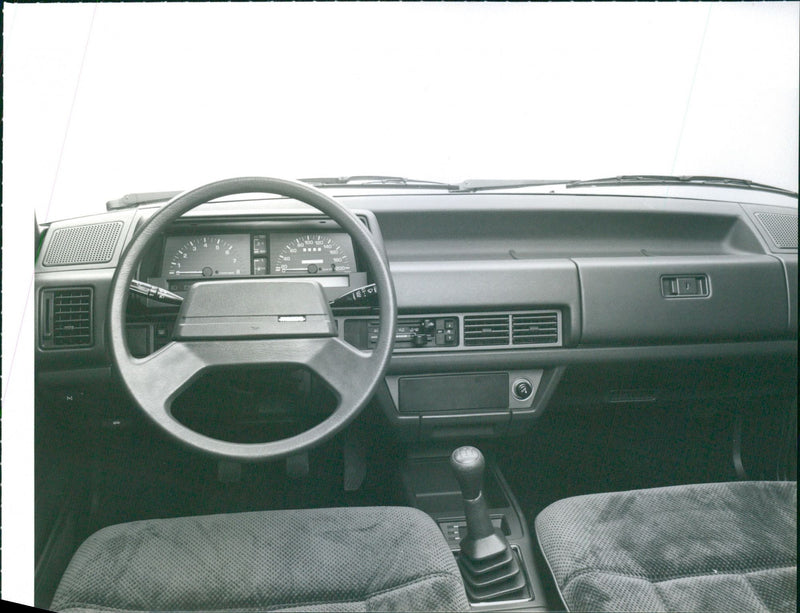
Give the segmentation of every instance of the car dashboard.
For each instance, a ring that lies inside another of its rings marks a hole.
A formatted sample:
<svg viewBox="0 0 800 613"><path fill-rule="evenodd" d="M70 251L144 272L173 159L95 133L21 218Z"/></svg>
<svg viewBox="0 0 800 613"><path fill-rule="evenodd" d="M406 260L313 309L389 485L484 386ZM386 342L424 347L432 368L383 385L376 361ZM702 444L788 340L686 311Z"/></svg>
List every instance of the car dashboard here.
<svg viewBox="0 0 800 613"><path fill-rule="evenodd" d="M470 433L493 436L522 431L549 406L567 370L585 365L750 356L796 354L797 322L796 209L672 198L504 194L382 194L339 198L372 231L390 264L398 303L398 325L394 351L384 387L375 399L400 437L411 440ZM196 212L175 222L139 265L137 278L184 296L190 285L231 277L312 279L320 283L329 302L369 285L371 278L351 240L330 220L308 209L287 207L286 199L217 204L211 212ZM113 379L106 349L106 308L108 288L122 250L144 220L159 208L150 206L50 224L37 258L37 379L43 385L56 388ZM134 356L145 356L171 340L177 308L138 298L128 303L128 344ZM369 350L378 338L376 309L368 302L334 309L339 337L359 349ZM608 382L603 396L623 402L643 396L673 393L665 387L641 389ZM714 372L707 385L730 385L722 370Z"/></svg>

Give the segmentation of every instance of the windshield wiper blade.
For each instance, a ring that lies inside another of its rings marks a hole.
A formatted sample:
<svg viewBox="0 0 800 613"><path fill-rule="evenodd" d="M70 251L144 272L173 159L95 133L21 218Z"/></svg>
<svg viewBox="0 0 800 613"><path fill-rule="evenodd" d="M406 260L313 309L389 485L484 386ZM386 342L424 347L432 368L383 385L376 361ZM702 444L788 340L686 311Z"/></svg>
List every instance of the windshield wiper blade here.
<svg viewBox="0 0 800 613"><path fill-rule="evenodd" d="M715 187L723 187L754 190L788 195L797 198L799 194L790 190L765 184L754 182L749 180L717 176L697 175L678 176L664 175L624 175L620 176L588 180L574 181L567 183L565 187L569 188L612 185L703 185Z"/></svg>
<svg viewBox="0 0 800 613"><path fill-rule="evenodd" d="M170 191L168 192L157 192L135 193L128 194L118 199L111 200L106 203L106 207L108 211L129 208L133 208L142 205L168 201L182 192L178 191Z"/></svg>
<svg viewBox="0 0 800 613"><path fill-rule="evenodd" d="M299 179L299 181L318 187L350 186L355 187L383 187L394 188L398 187L413 188L452 189L457 186L443 182L413 179L395 176L373 175L355 175L353 176L311 178ZM147 204L151 204L168 201L183 192L180 191L166 191L164 192L148 192L128 194L120 198L108 201L105 206L109 211L136 207Z"/></svg>
<svg viewBox="0 0 800 613"><path fill-rule="evenodd" d="M518 180L466 180L455 186L451 191L458 192L473 192L493 190L507 188L507 189L553 185L558 185L574 183L574 180L559 180L547 179L539 180L522 179Z"/></svg>
<svg viewBox="0 0 800 613"><path fill-rule="evenodd" d="M452 189L457 187L449 183L434 181L414 179L396 176L380 175L354 175L352 176L304 178L298 180L316 187L332 187L341 186L360 187L415 188Z"/></svg>

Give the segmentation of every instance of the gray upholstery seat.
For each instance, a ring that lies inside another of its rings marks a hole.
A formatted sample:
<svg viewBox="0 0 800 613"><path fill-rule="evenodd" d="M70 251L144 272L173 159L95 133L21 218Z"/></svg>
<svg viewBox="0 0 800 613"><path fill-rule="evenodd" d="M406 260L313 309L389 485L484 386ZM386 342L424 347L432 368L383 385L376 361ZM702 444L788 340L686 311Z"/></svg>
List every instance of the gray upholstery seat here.
<svg viewBox="0 0 800 613"><path fill-rule="evenodd" d="M737 482L670 487L574 497L556 502L541 512L536 520L536 531L541 549L568 610L577 611L796 611L797 586L797 482Z"/></svg>
<svg viewBox="0 0 800 613"><path fill-rule="evenodd" d="M399 507L376 507L254 512L140 521L107 527L90 536L75 553L57 589L51 608L60 611L262 611L285 610L318 611L357 611L468 610L468 605L457 565L440 531L428 515L414 509Z"/></svg>

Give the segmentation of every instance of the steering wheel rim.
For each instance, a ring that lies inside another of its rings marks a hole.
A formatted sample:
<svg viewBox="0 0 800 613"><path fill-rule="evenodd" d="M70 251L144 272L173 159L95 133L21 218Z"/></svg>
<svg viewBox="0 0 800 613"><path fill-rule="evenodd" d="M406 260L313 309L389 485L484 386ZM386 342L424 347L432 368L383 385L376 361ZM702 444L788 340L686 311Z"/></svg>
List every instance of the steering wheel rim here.
<svg viewBox="0 0 800 613"><path fill-rule="evenodd" d="M268 177L242 177L214 182L185 192L173 198L144 223L121 255L111 286L108 311L109 343L112 362L123 384L136 405L163 430L181 442L201 452L236 460L258 461L279 459L322 444L348 425L367 404L385 375L394 343L397 314L395 293L388 265L369 231L355 215L323 192L303 183ZM378 289L380 329L376 346L371 352L360 351L336 337L190 341L175 341L144 358L134 358L128 347L125 331L125 315L130 285L141 257L163 230L189 210L218 198L245 193L269 193L291 198L312 206L328 216L350 235L360 249ZM238 443L216 439L192 430L175 419L171 412L172 401L204 373L213 368L260 365L267 364L292 364L305 366L323 378L339 397L339 405L328 417L308 430L287 438L261 443Z"/></svg>

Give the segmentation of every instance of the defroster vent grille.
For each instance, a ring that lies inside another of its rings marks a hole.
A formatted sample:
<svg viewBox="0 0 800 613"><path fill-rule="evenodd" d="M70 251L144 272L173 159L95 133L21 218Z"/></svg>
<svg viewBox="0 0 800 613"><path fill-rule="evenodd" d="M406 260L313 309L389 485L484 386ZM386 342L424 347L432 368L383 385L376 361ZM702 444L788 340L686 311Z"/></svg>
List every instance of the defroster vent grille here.
<svg viewBox="0 0 800 613"><path fill-rule="evenodd" d="M84 347L92 345L92 288L71 288L65 289L45 290L42 294L41 320L40 325L42 347L50 349Z"/></svg>
<svg viewBox="0 0 800 613"><path fill-rule="evenodd" d="M105 263L111 260L124 224L120 221L85 225L58 229L54 231L51 238L42 263L46 266L58 266L84 264Z"/></svg>

